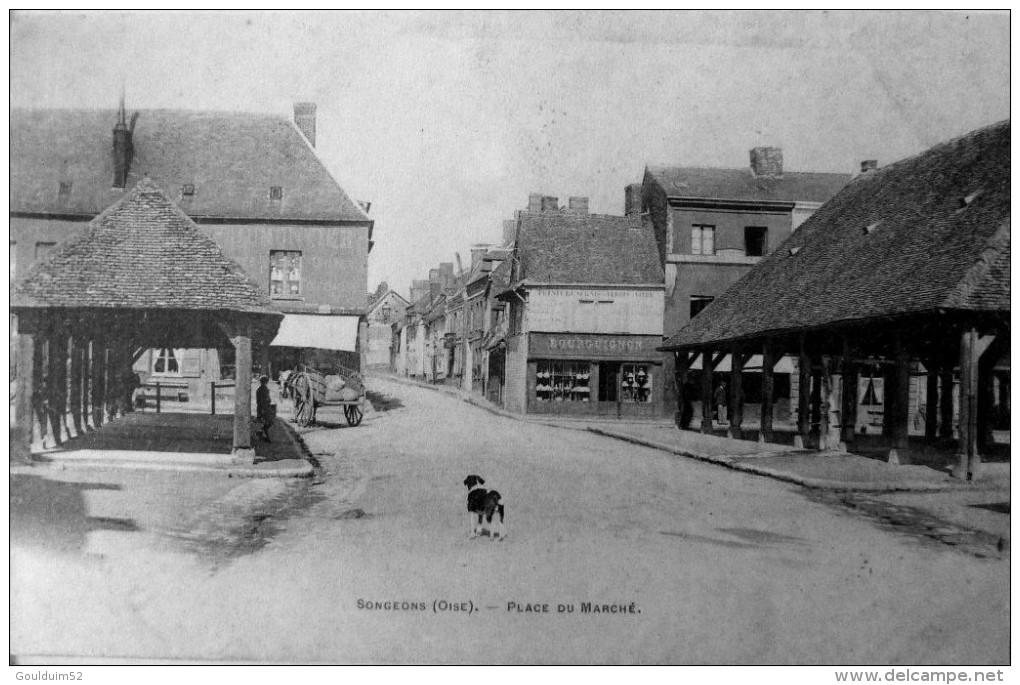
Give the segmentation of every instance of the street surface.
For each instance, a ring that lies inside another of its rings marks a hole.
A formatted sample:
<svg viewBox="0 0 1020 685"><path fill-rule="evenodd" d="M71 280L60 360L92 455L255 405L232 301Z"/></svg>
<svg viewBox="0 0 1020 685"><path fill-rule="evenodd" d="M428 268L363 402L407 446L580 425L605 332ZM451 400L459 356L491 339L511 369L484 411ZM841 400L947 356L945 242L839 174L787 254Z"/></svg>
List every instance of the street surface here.
<svg viewBox="0 0 1020 685"><path fill-rule="evenodd" d="M497 416L441 392L370 378L369 389L394 398L388 409L367 414L363 425L351 429L333 409L320 413L321 426L299 431L321 468L316 481L231 480L212 474L34 469L31 475L12 474L11 651L24 659L64 656L293 662L417 663L1000 664L1009 662L1009 558L978 558L950 546L880 526L868 516L811 498L799 487L579 431L532 424ZM478 473L507 501L507 540L469 539L464 479Z"/></svg>

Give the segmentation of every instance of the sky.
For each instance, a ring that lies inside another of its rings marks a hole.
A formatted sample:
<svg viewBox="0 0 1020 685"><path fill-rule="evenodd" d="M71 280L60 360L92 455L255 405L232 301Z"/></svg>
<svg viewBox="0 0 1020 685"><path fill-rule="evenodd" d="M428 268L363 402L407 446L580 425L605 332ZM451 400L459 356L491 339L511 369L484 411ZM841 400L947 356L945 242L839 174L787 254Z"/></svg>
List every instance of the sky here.
<svg viewBox="0 0 1020 685"><path fill-rule="evenodd" d="M1007 13L923 12L231 12L80 12L15 14L10 25L12 106L111 108L124 87L128 109L168 108L291 113L294 101L318 103L317 153L338 182L355 199L371 202L375 245L369 257L369 291L382 281L407 297L410 283L441 262L469 261L471 244L500 242L503 221L526 206L528 193L589 197L591 212L622 214L625 185L640 181L648 163L746 168L749 148L764 144L782 147L787 171L853 172L865 158L887 164L974 129L1009 117L1009 17Z"/></svg>

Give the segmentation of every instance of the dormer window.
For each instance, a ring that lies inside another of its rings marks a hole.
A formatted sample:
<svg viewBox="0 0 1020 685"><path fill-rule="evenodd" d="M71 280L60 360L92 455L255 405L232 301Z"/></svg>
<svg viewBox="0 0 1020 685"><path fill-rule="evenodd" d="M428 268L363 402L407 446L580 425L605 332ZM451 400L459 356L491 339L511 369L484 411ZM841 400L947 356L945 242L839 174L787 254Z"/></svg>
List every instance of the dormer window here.
<svg viewBox="0 0 1020 685"><path fill-rule="evenodd" d="M182 188L182 196L187 197L193 196L195 192L195 188L193 184L184 184Z"/></svg>
<svg viewBox="0 0 1020 685"><path fill-rule="evenodd" d="M283 188L280 186L270 186L270 202L281 202L283 198Z"/></svg>

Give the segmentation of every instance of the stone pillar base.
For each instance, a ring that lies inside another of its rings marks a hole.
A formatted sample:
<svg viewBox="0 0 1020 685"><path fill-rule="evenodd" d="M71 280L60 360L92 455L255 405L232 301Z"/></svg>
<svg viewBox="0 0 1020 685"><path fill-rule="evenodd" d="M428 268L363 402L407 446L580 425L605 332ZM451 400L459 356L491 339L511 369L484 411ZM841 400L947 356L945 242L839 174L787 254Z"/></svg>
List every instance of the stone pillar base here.
<svg viewBox="0 0 1020 685"><path fill-rule="evenodd" d="M234 447L231 454L232 460L236 463L253 463L256 457L255 450L250 447L245 448L243 447Z"/></svg>
<svg viewBox="0 0 1020 685"><path fill-rule="evenodd" d="M793 447L796 449L804 449L805 444L803 436L798 434L794 436Z"/></svg>

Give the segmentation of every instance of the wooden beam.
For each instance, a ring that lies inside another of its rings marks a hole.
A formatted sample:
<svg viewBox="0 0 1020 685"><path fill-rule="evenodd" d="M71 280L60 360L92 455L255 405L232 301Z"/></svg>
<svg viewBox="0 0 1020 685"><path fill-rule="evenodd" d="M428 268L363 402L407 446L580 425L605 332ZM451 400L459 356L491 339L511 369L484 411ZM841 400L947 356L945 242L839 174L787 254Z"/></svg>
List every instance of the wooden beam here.
<svg viewBox="0 0 1020 685"><path fill-rule="evenodd" d="M841 400L840 421L841 425L840 438L843 443L853 443L856 438L856 427L858 408L859 366L845 353L841 363ZM845 349L849 344L845 342Z"/></svg>
<svg viewBox="0 0 1020 685"><path fill-rule="evenodd" d="M30 461L33 432L33 390L34 392L36 334L29 320L29 315L19 315L17 322L17 347L15 387L15 414L11 440L10 460L21 462Z"/></svg>
<svg viewBox="0 0 1020 685"><path fill-rule="evenodd" d="M713 426L712 416L713 412L713 370L715 365L712 361L713 356L710 350L706 350L702 352L702 373L701 394L702 406L701 433L711 433Z"/></svg>
<svg viewBox="0 0 1020 685"><path fill-rule="evenodd" d="M943 439L949 439L953 438L955 413L954 404L954 371L952 363L945 363L940 367L938 379L939 383L939 437Z"/></svg>
<svg viewBox="0 0 1020 685"><path fill-rule="evenodd" d="M774 369L776 361L776 347L771 341L764 341L762 348L762 399L760 417L760 423L759 442L767 442L773 440L774 406Z"/></svg>
<svg viewBox="0 0 1020 685"><path fill-rule="evenodd" d="M47 411L50 428L55 445L61 445L63 441L63 420L67 402L67 379L66 375L67 363L67 346L66 335L63 330L62 322L54 322L47 340Z"/></svg>
<svg viewBox="0 0 1020 685"><path fill-rule="evenodd" d="M688 382L688 375L692 354L685 351L676 351L674 355L674 378L677 408L675 414L675 425L682 430L689 429L693 410L692 405L693 399L690 390L687 386Z"/></svg>
<svg viewBox="0 0 1020 685"><path fill-rule="evenodd" d="M832 450L839 441L837 436L832 434L830 423L832 404L831 358L827 355L821 355L820 362L818 392L819 400L818 404L819 424L819 450Z"/></svg>
<svg viewBox="0 0 1020 685"><path fill-rule="evenodd" d="M909 436L910 373L911 354L909 350L902 340L898 339L895 346L894 388L892 393L887 393L887 397L894 396L891 428L893 449L897 450L897 456L900 463L907 463L904 451L908 448Z"/></svg>
<svg viewBox="0 0 1020 685"><path fill-rule="evenodd" d="M94 428L100 428L104 422L104 413L106 393L107 373L107 358L105 342L101 337L97 337L92 343L91 375L90 379L91 387L91 407Z"/></svg>
<svg viewBox="0 0 1020 685"><path fill-rule="evenodd" d="M925 364L926 370L926 375L925 434L926 440L931 441L936 440L938 433L939 403L938 383L938 365L933 359L929 359Z"/></svg>
<svg viewBox="0 0 1020 685"><path fill-rule="evenodd" d="M227 331L235 350L235 386L234 409L233 454L237 457L245 459L254 459L254 451L251 444L251 391L252 369L252 339L251 324L243 323L229 327Z"/></svg>
<svg viewBox="0 0 1020 685"><path fill-rule="evenodd" d="M742 439L742 428L744 399L742 382L743 374L743 368L750 356L743 353L738 349L734 348L731 352L730 393L730 407L727 434L729 438Z"/></svg>
<svg viewBox="0 0 1020 685"><path fill-rule="evenodd" d="M811 369L811 361L807 351L804 335L801 334L799 344L798 367L798 407L797 434L794 445L801 449L805 447L810 430Z"/></svg>
<svg viewBox="0 0 1020 685"><path fill-rule="evenodd" d="M979 336L977 329L972 328L961 335L961 349L960 366L961 370L960 389L960 436L958 454L958 465L953 474L958 478L970 480L979 476L981 462L978 444L978 420L979 368L980 359L994 340L994 336Z"/></svg>
<svg viewBox="0 0 1020 685"><path fill-rule="evenodd" d="M82 414L83 372L83 359L81 341L78 336L72 335L69 340L70 368L70 375L69 410L76 435L81 435L83 431Z"/></svg>

